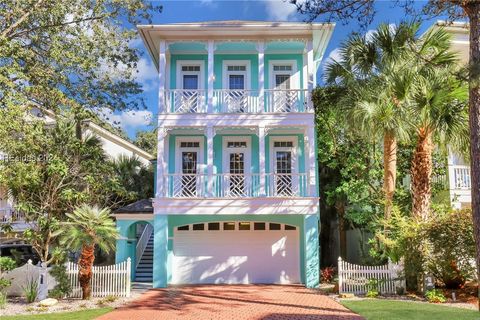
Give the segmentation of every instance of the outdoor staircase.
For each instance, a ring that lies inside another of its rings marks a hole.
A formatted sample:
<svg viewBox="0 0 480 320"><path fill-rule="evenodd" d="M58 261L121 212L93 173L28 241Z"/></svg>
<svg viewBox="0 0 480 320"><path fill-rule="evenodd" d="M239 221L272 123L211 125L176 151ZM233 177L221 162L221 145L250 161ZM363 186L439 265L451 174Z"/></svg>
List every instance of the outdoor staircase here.
<svg viewBox="0 0 480 320"><path fill-rule="evenodd" d="M144 252L140 259L140 261L136 269L135 282L153 282L153 247L154 249L153 240L153 233L152 233L145 248Z"/></svg>

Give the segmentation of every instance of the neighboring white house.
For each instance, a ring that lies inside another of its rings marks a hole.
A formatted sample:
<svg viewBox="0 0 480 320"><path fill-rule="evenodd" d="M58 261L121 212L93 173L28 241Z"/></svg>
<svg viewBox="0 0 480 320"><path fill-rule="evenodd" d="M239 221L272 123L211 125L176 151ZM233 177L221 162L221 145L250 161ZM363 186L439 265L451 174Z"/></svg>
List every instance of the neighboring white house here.
<svg viewBox="0 0 480 320"><path fill-rule="evenodd" d="M455 209L467 208L471 206L471 185L470 164L460 155L454 152L449 149L447 161L448 171L447 170L449 195L451 204ZM467 23L461 22L446 23L445 21L437 21L432 28L443 27L446 31L452 35L452 47L454 51L458 53L458 57L463 65L467 64L469 60L469 27Z"/></svg>
<svg viewBox="0 0 480 320"><path fill-rule="evenodd" d="M117 158L121 155L130 156L136 156L144 165L148 165L154 157L149 153L138 147L129 141L105 129L91 121L84 121L84 134L91 134L97 136L101 141L106 154L113 159ZM7 190L0 186L0 223L10 221L15 221L14 230L21 230L25 228L21 214L17 213L14 209L14 203L13 199L9 198ZM48 111L40 111L39 109L33 108L30 113L36 117L42 117L46 124L50 124L55 122L55 113Z"/></svg>

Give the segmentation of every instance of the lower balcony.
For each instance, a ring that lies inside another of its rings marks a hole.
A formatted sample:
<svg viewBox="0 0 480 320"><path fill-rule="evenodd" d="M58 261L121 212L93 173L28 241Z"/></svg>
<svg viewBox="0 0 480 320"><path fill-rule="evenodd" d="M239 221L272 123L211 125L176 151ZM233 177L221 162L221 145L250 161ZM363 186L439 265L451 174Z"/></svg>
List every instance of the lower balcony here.
<svg viewBox="0 0 480 320"><path fill-rule="evenodd" d="M169 174L164 177L164 196L168 198L238 198L271 197L292 198L308 196L307 179L307 174L265 174L262 180L261 174L215 174L211 176L204 174Z"/></svg>

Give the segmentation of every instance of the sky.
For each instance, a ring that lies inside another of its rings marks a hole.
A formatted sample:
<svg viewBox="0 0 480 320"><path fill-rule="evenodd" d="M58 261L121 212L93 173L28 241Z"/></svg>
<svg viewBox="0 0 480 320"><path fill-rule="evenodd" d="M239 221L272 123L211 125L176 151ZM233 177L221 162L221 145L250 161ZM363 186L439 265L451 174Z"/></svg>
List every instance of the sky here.
<svg viewBox="0 0 480 320"><path fill-rule="evenodd" d="M223 0L219 1L213 0L184 1L179 0L172 0L168 1L153 1L154 4L163 6L163 12L154 15L152 24L161 24L185 22L194 22L218 20L253 20L276 21L303 21L306 17L297 13L295 6L282 0ZM138 66L137 80L142 84L144 90L143 94L148 106L148 110L118 112L108 117L112 120L119 122L121 127L126 131L129 137L134 139L136 131L149 130L153 128L151 124L155 118L158 93L157 72L139 37L133 44L142 50L142 54ZM382 23L397 24L401 21L407 19L402 8L392 6L395 2L385 0L376 2L376 14L374 20L367 28L362 30L357 21L351 21L347 24L341 21L337 22L331 39L325 53L323 61L318 70L317 77L320 83L323 76L323 64L330 59L338 57L338 47L353 32L370 32ZM437 20L446 18L442 16L424 20L420 32L424 32ZM425 2L416 0L415 5L420 8ZM317 22L323 21L320 17Z"/></svg>

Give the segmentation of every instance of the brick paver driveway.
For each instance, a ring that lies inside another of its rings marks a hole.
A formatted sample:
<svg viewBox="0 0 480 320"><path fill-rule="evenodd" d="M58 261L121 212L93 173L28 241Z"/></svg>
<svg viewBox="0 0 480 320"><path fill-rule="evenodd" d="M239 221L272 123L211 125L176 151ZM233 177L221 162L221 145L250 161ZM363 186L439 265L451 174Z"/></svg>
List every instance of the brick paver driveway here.
<svg viewBox="0 0 480 320"><path fill-rule="evenodd" d="M98 318L102 320L148 320L152 319L159 320L184 320L188 319L197 320L271 320L275 319L292 320L336 319L353 320L364 319L353 313L333 300L324 295L319 294L318 291L294 285L286 286L264 285L205 285L203 286L182 286L151 290L145 293L138 299L125 306Z"/></svg>

